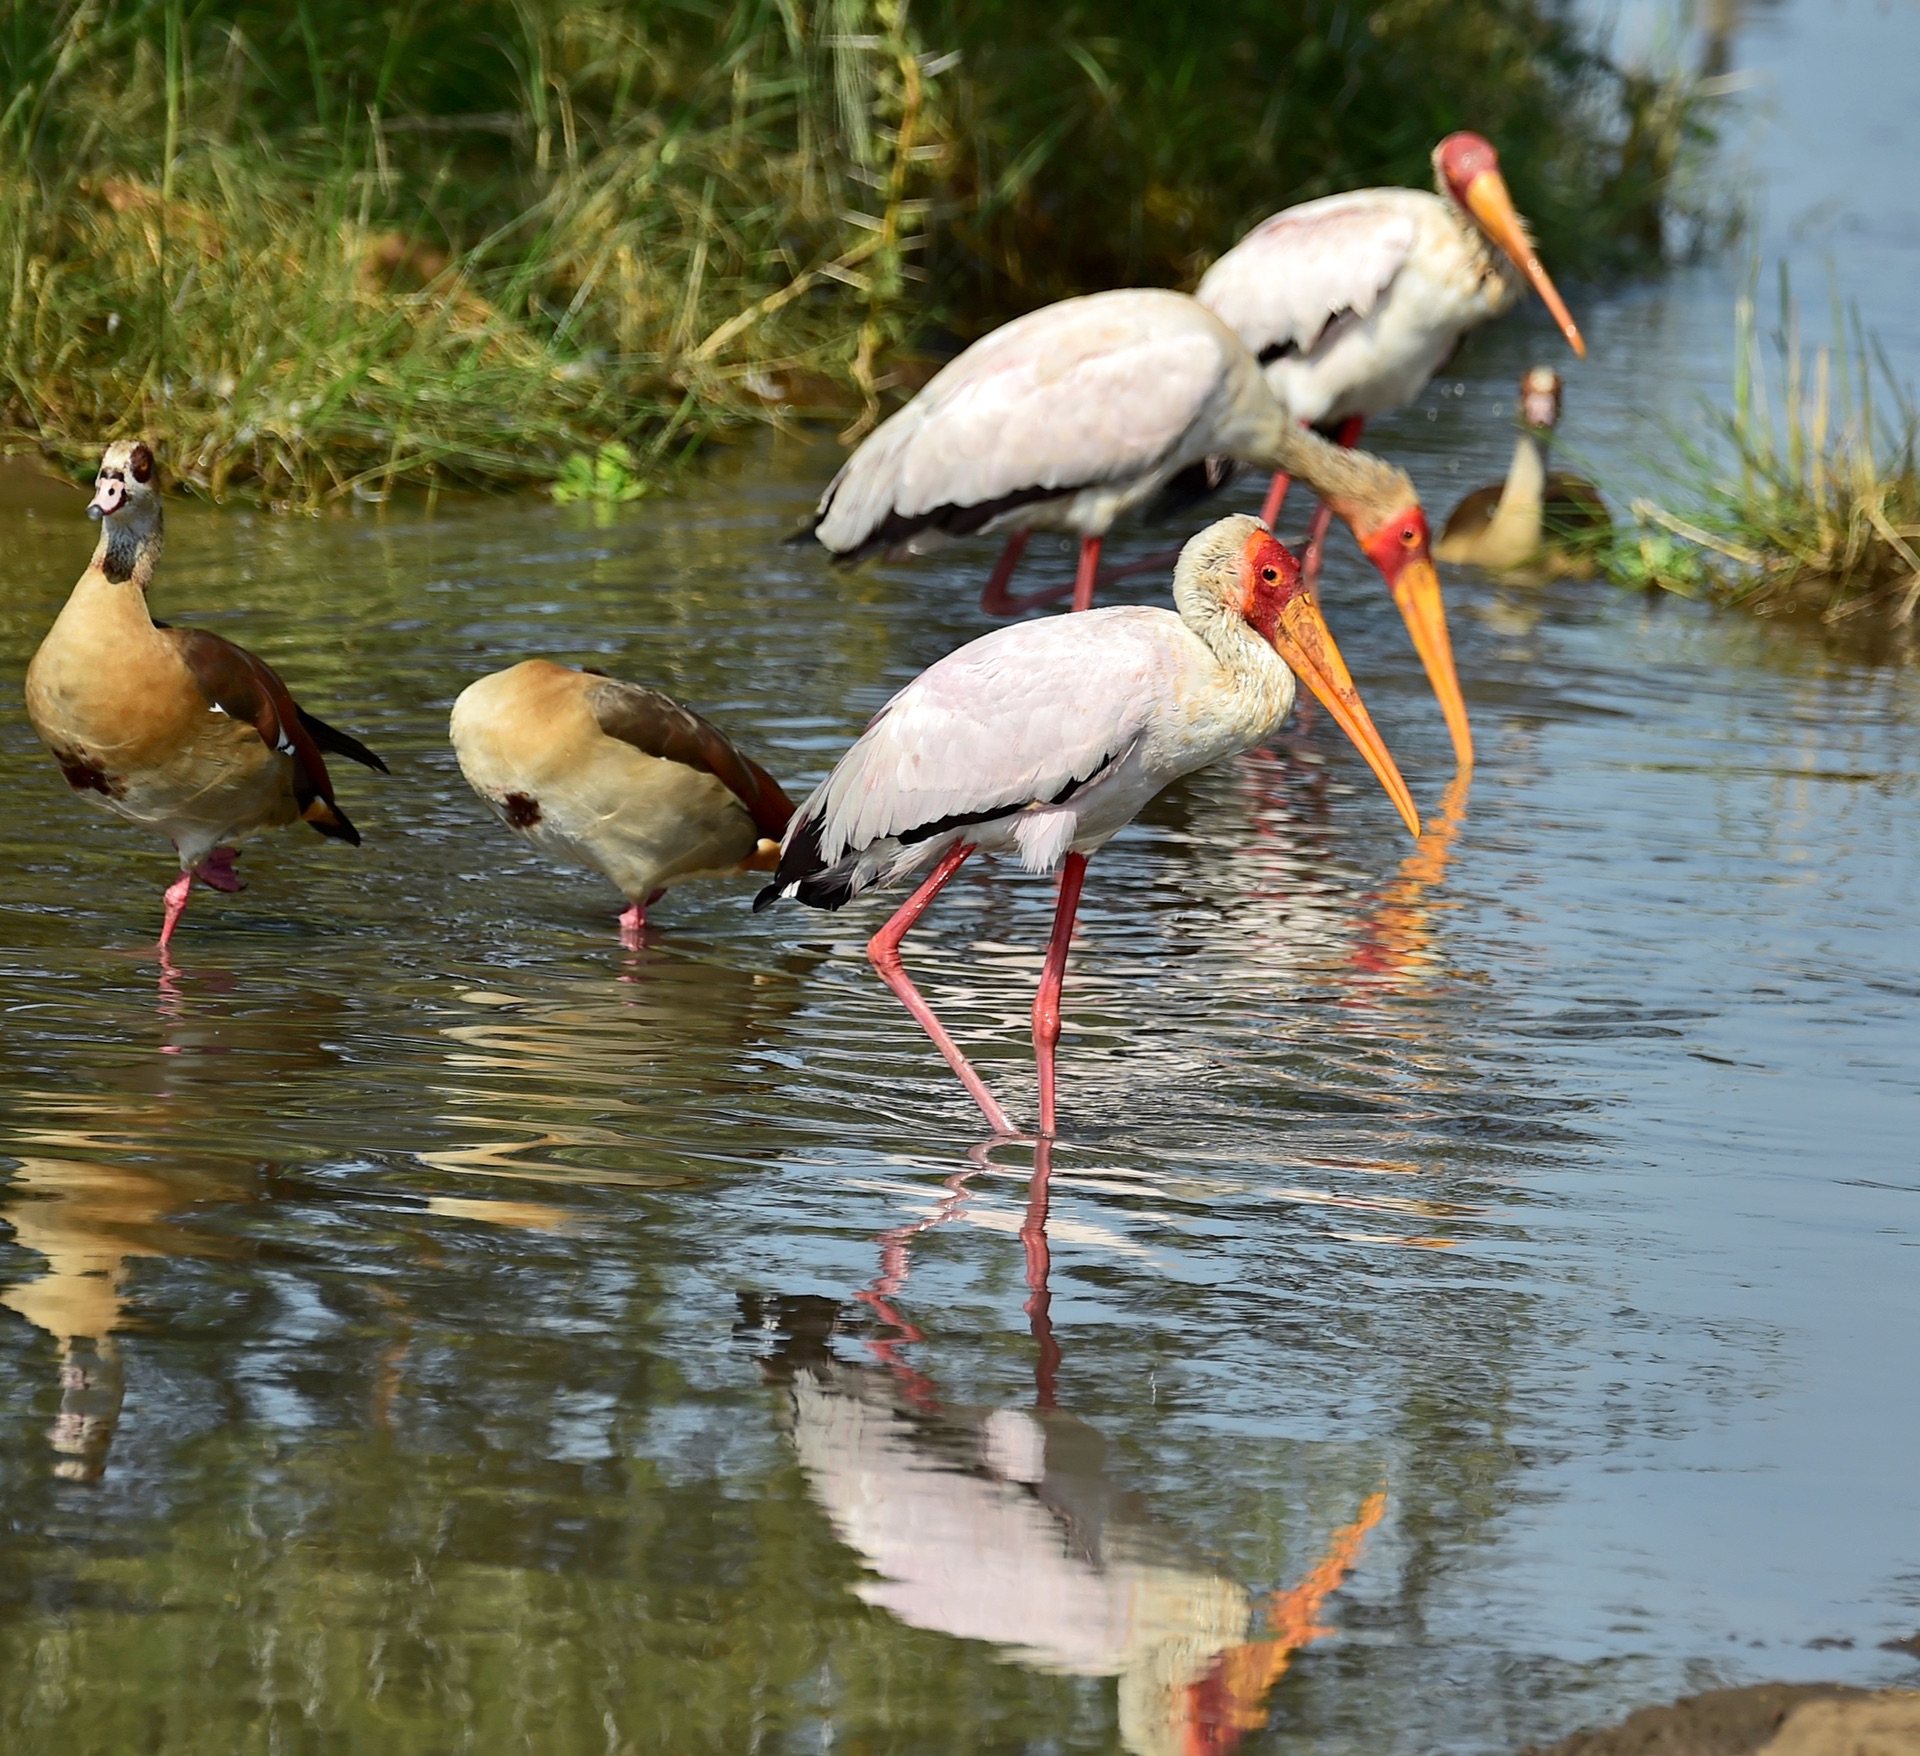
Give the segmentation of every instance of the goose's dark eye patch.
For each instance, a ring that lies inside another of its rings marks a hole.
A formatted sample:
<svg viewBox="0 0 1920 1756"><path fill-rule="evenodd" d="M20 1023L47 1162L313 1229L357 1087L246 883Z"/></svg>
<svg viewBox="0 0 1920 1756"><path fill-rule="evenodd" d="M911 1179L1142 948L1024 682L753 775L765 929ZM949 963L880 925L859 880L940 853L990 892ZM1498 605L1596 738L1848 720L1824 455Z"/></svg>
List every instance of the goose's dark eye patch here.
<svg viewBox="0 0 1920 1756"><path fill-rule="evenodd" d="M154 461L151 451L143 444L135 444L130 457L130 466L132 474L137 481L145 483L152 477Z"/></svg>

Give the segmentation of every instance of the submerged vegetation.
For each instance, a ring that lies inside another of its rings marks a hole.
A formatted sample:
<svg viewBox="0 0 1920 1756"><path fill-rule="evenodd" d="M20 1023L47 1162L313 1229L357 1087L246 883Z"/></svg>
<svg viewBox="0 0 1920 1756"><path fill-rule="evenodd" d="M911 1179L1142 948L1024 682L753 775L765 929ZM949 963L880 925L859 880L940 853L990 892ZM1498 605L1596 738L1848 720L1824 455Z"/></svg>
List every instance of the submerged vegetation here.
<svg viewBox="0 0 1920 1756"><path fill-rule="evenodd" d="M156 438L175 477L217 498L236 492L282 506L385 494L394 484L557 482L584 499L633 492L726 423L814 410L869 424L934 325L965 333L1046 298L1128 280L1184 283L1250 220L1284 203L1365 181L1425 181L1429 145L1449 127L1476 125L1507 147L1515 189L1559 264L1596 267L1595 239L1657 240L1668 180L1648 177L1632 82L1602 61L1548 0L1383 0L1369 11L1326 0L1284 9L1238 0L1198 11L1130 3L1045 10L1001 0L814 0L408 0L378 9L348 0L0 0L0 255L7 295L0 354L0 437L83 468L105 438L138 430Z"/></svg>
<svg viewBox="0 0 1920 1756"><path fill-rule="evenodd" d="M1807 352L1798 313L1783 271L1774 388L1782 412L1774 415L1750 294L1737 304L1733 410L1708 410L1715 437L1709 446L1682 441L1684 494L1671 506L1640 499L1633 504L1634 527L1615 547L1607 566L1616 579L1770 613L1816 613L1830 625L1865 616L1905 625L1920 604L1920 416L1858 323L1835 310L1831 341Z"/></svg>

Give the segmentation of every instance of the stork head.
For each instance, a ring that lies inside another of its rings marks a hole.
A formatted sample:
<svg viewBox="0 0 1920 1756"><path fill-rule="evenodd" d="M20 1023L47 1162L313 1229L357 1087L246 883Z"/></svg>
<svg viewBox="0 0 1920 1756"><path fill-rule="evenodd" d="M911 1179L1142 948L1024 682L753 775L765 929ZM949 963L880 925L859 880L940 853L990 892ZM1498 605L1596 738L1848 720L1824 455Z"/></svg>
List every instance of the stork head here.
<svg viewBox="0 0 1920 1756"><path fill-rule="evenodd" d="M1447 136L1434 148L1433 159L1438 190L1453 201L1526 278L1545 303L1575 353L1584 358L1586 348L1579 330L1537 255L1501 174L1497 155L1491 144L1477 133L1461 132Z"/></svg>
<svg viewBox="0 0 1920 1756"><path fill-rule="evenodd" d="M1402 615L1446 719L1460 767L1470 768L1473 761L1472 733L1454 663L1440 580L1432 560L1429 525L1414 485L1404 471L1366 452L1333 446L1319 437L1296 430L1285 447L1290 456L1279 464L1301 475L1353 532L1361 548L1382 575Z"/></svg>
<svg viewBox="0 0 1920 1756"><path fill-rule="evenodd" d="M1560 375L1550 368L1537 366L1530 369L1522 378L1519 408L1520 421L1524 426L1542 433L1550 433L1559 421L1562 402L1562 381Z"/></svg>
<svg viewBox="0 0 1920 1756"><path fill-rule="evenodd" d="M1419 818L1407 788L1368 713L1312 593L1304 586L1298 561L1258 518L1237 515L1221 520L1191 538L1183 550L1175 573L1175 596L1184 618L1203 627L1222 613L1237 618L1274 649L1295 676L1311 690L1365 758L1414 835L1419 835Z"/></svg>
<svg viewBox="0 0 1920 1756"><path fill-rule="evenodd" d="M93 496L86 509L89 519L112 522L113 527L137 533L146 531L158 520L160 507L157 465L151 448L142 440L120 440L108 446L97 472Z"/></svg>

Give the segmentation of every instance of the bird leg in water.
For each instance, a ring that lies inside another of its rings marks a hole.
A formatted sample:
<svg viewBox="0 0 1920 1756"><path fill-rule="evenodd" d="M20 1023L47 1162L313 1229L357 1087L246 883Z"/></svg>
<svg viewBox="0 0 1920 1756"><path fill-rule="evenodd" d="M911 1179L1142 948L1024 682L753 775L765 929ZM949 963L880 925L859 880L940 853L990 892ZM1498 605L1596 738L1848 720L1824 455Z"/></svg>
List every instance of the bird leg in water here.
<svg viewBox="0 0 1920 1756"><path fill-rule="evenodd" d="M878 973L925 1031L972 1096L997 1134L1012 1136L1017 1133L996 1099L907 976L900 957L900 943L965 860L975 851L972 843L956 843L907 901L869 942L868 957Z"/></svg>
<svg viewBox="0 0 1920 1756"><path fill-rule="evenodd" d="M1319 598L1318 583L1324 541L1332 518L1332 508L1323 499L1317 505L1310 524L1302 562L1302 579L1317 603ZM1342 448L1351 449L1356 445L1363 429L1364 416L1356 415L1346 418L1337 432L1335 443Z"/></svg>
<svg viewBox="0 0 1920 1756"><path fill-rule="evenodd" d="M1035 1376L1035 1403L1039 1409L1057 1408L1057 1382L1062 1350L1054 1334L1050 1317L1050 1249L1047 1233L1052 1141L1044 1135L1035 1142L1033 1170L1029 1190L1029 1202L1020 1233L1025 1256L1026 1278L1030 1296L1025 1308L1036 1345Z"/></svg>
<svg viewBox="0 0 1920 1756"><path fill-rule="evenodd" d="M646 909L663 896L666 890L662 887L654 889L643 901L632 902L619 918L619 922L623 944L630 948L638 948L641 943L646 921Z"/></svg>
<svg viewBox="0 0 1920 1756"><path fill-rule="evenodd" d="M1053 603L1071 594L1075 611L1091 608L1099 572L1102 537L1082 537L1077 572L1073 583L1050 586L1018 597L1009 594L1005 588L1023 553L1030 531L1020 530L1012 533L980 599L983 613L1010 618Z"/></svg>
<svg viewBox="0 0 1920 1756"><path fill-rule="evenodd" d="M1087 856L1070 851L1061 872L1057 908L1047 955L1032 1011L1033 1034L1040 1087L1040 1135L1048 1139L1055 1133L1055 1052L1061 1031L1060 1001L1071 938L1087 864Z"/></svg>
<svg viewBox="0 0 1920 1756"><path fill-rule="evenodd" d="M165 913L162 932L158 941L157 949L164 953L180 918L188 905L194 874L190 871L183 871L165 893Z"/></svg>

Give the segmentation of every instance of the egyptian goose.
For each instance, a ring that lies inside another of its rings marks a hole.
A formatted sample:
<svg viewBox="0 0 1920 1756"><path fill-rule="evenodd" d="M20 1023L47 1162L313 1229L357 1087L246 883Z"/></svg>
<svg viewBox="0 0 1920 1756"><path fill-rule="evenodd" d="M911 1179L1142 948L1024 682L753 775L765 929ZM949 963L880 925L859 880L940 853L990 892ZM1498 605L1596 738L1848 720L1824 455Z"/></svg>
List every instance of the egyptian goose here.
<svg viewBox="0 0 1920 1756"><path fill-rule="evenodd" d="M1520 430L1507 479L1467 494L1450 515L1434 553L1443 560L1500 572L1532 567L1559 577L1593 572L1592 547L1612 529L1605 503L1594 485L1580 477L1547 471L1548 451L1561 410L1562 384L1558 373L1547 367L1533 367L1522 378L1519 411Z"/></svg>
<svg viewBox="0 0 1920 1756"><path fill-rule="evenodd" d="M462 772L472 787L509 827L555 859L600 871L630 899L620 923L627 943L638 944L647 907L675 883L772 868L793 806L776 781L708 721L656 690L542 659L530 659L469 684L454 703L449 730Z"/></svg>
<svg viewBox="0 0 1920 1756"><path fill-rule="evenodd" d="M361 837L335 799L322 751L342 755L384 773L386 764L356 739L327 725L297 706L281 678L263 660L216 634L155 623L146 600L163 545L163 519L155 457L143 441L117 441L105 451L87 513L103 527L93 558L28 667L24 691L29 719L77 794L168 837L178 851L182 873L165 893L166 911L158 948L166 950L196 880L228 893L244 888L234 868L237 841L302 819L323 835L358 845Z"/></svg>

